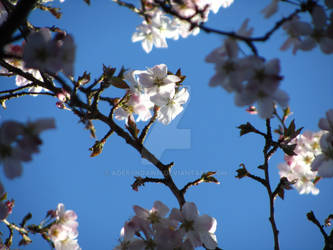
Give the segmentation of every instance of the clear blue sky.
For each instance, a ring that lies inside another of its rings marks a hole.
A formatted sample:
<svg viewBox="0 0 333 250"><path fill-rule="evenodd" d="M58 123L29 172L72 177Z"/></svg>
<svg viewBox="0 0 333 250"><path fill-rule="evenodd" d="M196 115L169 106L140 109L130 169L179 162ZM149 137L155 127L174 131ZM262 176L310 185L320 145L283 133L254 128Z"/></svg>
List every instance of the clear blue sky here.
<svg viewBox="0 0 333 250"><path fill-rule="evenodd" d="M77 45L77 56L75 66L76 77L86 70L95 78L101 74L103 64L119 68L123 65L131 69L144 69L164 62L174 72L180 67L187 77L184 83L190 90L190 100L183 114L166 128L155 124L146 146L165 163L174 161L175 181L179 187L199 177L198 172L207 171L217 171L221 185L205 184L191 188L186 195L186 200L196 202L200 212L213 216L218 220L217 236L220 247L227 250L262 250L273 249L273 237L268 219L269 215L268 199L265 190L258 184L249 179L238 180L234 176L240 163L244 163L255 174L262 174L255 168L263 162L262 154L263 140L257 136L251 135L240 137L237 126L248 121L260 128L264 128L264 121L233 105L233 97L222 89L208 87L209 78L214 74L213 66L204 62L205 56L222 43L222 37L201 32L198 36L176 41L168 40L169 49L154 49L150 54L146 54L139 43L132 44L131 38L136 26L141 23L141 18L127 9L118 7L111 1L92 1L90 8L82 1L66 0L64 4L54 3L63 9L63 17L58 21L48 14L35 11L31 17L32 22L39 26L50 26L54 24L63 28L73 35ZM116 244L122 224L133 215L132 205L137 205L150 209L155 200L160 200L170 208L179 206L168 189L161 185L149 184L135 192L130 187L137 175L157 176L155 168L143 162L137 152L131 148L119 137L113 134L106 144L102 154L90 159L88 150L95 142L71 112L57 109L55 105L56 99L48 97L26 97L7 102L7 110L0 110L1 120L14 119L22 121L44 117L55 117L57 129L42 134L43 143L40 154L36 155L31 163L25 164L23 176L13 181L6 180L2 171L0 177L10 198L14 198L17 204L8 220L19 223L26 213L33 212L32 222L37 223L43 219L47 210L55 208L60 201L68 208L77 211L79 224L79 242L82 249L112 249ZM289 93L291 99L290 104L297 126L304 126L304 130L318 131L317 122L333 104L333 57L322 54L318 49L308 52L299 52L294 57L290 51L280 53L279 48L286 38L284 32L277 32L268 43L258 45L259 53L269 59L280 57L283 77L281 88ZM320 222L333 211L333 179L319 181L319 196L300 195L294 190L287 192L284 200L276 199L276 219L280 234L280 245L283 250L314 250L323 248L323 239L318 229L306 219L306 213L313 209ZM236 0L231 7L209 17L209 26L226 30L237 30L245 18L250 18L250 26L255 28L254 35L262 35L280 17L291 12L289 6L282 3L280 12L267 22L259 12L270 1L254 0ZM270 162L270 171L274 187L279 179L277 165L283 161L283 154L277 153ZM32 238L34 243L24 249L48 249L49 245L38 236ZM0 78L1 89L15 86L14 79ZM103 124L96 123L98 138L102 138L108 130ZM107 93L112 96L120 93L112 90ZM1 225L1 230L7 233L7 229Z"/></svg>

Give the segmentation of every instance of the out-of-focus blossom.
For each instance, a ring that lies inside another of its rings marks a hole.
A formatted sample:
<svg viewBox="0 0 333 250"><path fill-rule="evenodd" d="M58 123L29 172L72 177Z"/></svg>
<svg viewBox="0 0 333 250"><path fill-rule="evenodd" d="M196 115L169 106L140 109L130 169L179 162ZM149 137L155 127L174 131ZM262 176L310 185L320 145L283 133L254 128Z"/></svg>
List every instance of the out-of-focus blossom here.
<svg viewBox="0 0 333 250"><path fill-rule="evenodd" d="M326 116L325 118L321 118L319 122L319 128L323 129L326 133L322 135L321 139L320 140L320 145L322 153L316 156L316 157L312 163L311 167L313 171L318 171L318 176L323 177L333 177L333 109L331 109L326 112Z"/></svg>
<svg viewBox="0 0 333 250"><path fill-rule="evenodd" d="M318 45L323 53L329 54L333 53L333 38L332 33L333 27L332 20L328 18L324 7L316 3L311 10L312 24L303 21L299 21L299 17L296 16L291 20L287 22L283 25L283 28L287 33L289 37L281 47L281 50L285 50L292 46L293 46L293 54L295 54L298 49L305 51L310 51Z"/></svg>
<svg viewBox="0 0 333 250"><path fill-rule="evenodd" d="M25 64L25 68L32 68L47 72L56 73L62 70L66 75L73 76L73 66L75 58L75 51L76 47L73 39L71 35L63 34L59 34L52 39L50 30L45 28L44 28L37 32L33 32L28 36L27 41L24 47L23 56L23 60Z"/></svg>
<svg viewBox="0 0 333 250"><path fill-rule="evenodd" d="M319 120L319 124L318 125L320 129L325 130L331 133L333 133L333 109L331 109L326 112L326 117Z"/></svg>
<svg viewBox="0 0 333 250"><path fill-rule="evenodd" d="M0 24L1 26L3 22L7 19L8 15L8 14L2 3L0 1Z"/></svg>
<svg viewBox="0 0 333 250"><path fill-rule="evenodd" d="M5 174L9 179L13 179L22 175L22 162L32 161L32 154L39 152L39 147L42 142L40 138L39 134L45 130L55 128L54 119L40 119L33 122L29 122L25 124L13 121L7 121L2 123L0 127L0 163L3 165Z"/></svg>
<svg viewBox="0 0 333 250"><path fill-rule="evenodd" d="M287 22L282 26L288 36L288 38L283 44L280 49L283 51L288 49L293 46L292 51L295 55L302 41L302 36L307 36L311 34L312 30L312 28L310 24L306 22L300 21L298 16L294 16L291 20Z"/></svg>
<svg viewBox="0 0 333 250"><path fill-rule="evenodd" d="M278 6L279 0L271 0L273 1L260 12L264 15L265 18L268 18L275 14L278 10Z"/></svg>

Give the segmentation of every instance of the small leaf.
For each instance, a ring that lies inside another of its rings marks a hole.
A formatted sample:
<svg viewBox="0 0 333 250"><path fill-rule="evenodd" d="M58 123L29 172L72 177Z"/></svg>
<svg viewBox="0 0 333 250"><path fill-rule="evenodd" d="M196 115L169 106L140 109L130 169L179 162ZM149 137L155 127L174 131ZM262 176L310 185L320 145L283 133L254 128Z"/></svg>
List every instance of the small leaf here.
<svg viewBox="0 0 333 250"><path fill-rule="evenodd" d="M121 72L119 72L117 77L123 79L124 78L124 74L126 71L126 69L122 66L121 70L119 71Z"/></svg>
<svg viewBox="0 0 333 250"><path fill-rule="evenodd" d="M283 188L279 188L277 194L278 192L278 196L283 200L284 200L284 189Z"/></svg>
<svg viewBox="0 0 333 250"><path fill-rule="evenodd" d="M242 136L248 133L256 131L255 130L255 128L248 122L245 124L243 124L237 127L239 130L240 128L240 136Z"/></svg>
<svg viewBox="0 0 333 250"><path fill-rule="evenodd" d="M280 148L288 155L290 156L297 155L294 151L297 145L298 144L293 144L289 145L285 144L280 144Z"/></svg>
<svg viewBox="0 0 333 250"><path fill-rule="evenodd" d="M181 80L177 82L177 85L180 85L186 78L187 77L181 74L181 69L179 68L176 73L176 77L177 75Z"/></svg>
<svg viewBox="0 0 333 250"><path fill-rule="evenodd" d="M211 176L217 173L214 171L210 171L206 173L204 173L202 174L201 179L203 182L212 183L220 184L220 183L215 177Z"/></svg>
<svg viewBox="0 0 333 250"><path fill-rule="evenodd" d="M118 77L114 77L110 79L110 83L115 87L122 89L129 89L129 87L127 83L125 81Z"/></svg>
<svg viewBox="0 0 333 250"><path fill-rule="evenodd" d="M240 166L243 168L238 168L240 169L236 170L237 174L235 177L240 179L247 176L248 175L248 171L246 169L244 164L240 164Z"/></svg>
<svg viewBox="0 0 333 250"><path fill-rule="evenodd" d="M90 81L91 77L91 74L86 72L87 71L85 71L82 76L79 77L77 82L78 86L81 86L86 84Z"/></svg>

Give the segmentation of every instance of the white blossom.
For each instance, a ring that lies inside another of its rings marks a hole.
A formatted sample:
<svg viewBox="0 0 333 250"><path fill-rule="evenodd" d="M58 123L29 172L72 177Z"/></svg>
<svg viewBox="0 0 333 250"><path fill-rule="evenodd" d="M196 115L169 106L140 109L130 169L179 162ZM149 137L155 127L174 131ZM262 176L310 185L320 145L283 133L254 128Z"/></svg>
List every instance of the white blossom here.
<svg viewBox="0 0 333 250"><path fill-rule="evenodd" d="M173 90L169 92L165 92L161 94L151 97L151 101L160 107L160 109L157 116L157 120L161 122L162 124L167 125L180 113L184 110L183 106L187 101L189 97L189 93L187 89L185 88L180 89L182 90L177 91Z"/></svg>

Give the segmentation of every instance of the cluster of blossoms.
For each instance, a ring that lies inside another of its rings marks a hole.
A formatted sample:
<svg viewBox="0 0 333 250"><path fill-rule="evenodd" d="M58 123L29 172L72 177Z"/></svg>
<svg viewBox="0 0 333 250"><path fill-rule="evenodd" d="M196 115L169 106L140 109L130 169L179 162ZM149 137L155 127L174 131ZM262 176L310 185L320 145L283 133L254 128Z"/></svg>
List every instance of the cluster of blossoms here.
<svg viewBox="0 0 333 250"><path fill-rule="evenodd" d="M333 53L333 12L331 11L329 14L329 18L325 10L332 10L333 8L333 0L325 0L325 6L320 5L316 2L312 2L313 5L310 12L311 16L311 23L300 20L299 16L294 16L290 21L286 22L283 26L284 31L288 34L288 38L285 42L281 47L281 50L288 50L291 46L294 54L299 50L308 51L313 49L318 45L323 53L329 54ZM262 11L267 18L274 14L278 9L278 0L273 0L271 4L269 5Z"/></svg>
<svg viewBox="0 0 333 250"><path fill-rule="evenodd" d="M132 37L132 42L142 41L142 47L146 53L150 52L154 46L157 48L164 48L168 47L166 39L171 39L178 40L180 37L185 38L192 34L196 36L199 32L199 28L193 28L189 22L176 17L170 17L164 12L157 7L159 3L158 1L150 0L146 1L142 1L145 3L146 17L142 24L138 26ZM232 4L233 0L183 0L179 1L170 1L170 9L180 17L189 18L191 22L198 23L206 22L208 19L208 15L211 10L216 14L221 6L225 8Z"/></svg>
<svg viewBox="0 0 333 250"><path fill-rule="evenodd" d="M40 133L45 130L55 128L55 123L53 119L40 119L33 122L29 122L26 124L14 121L6 121L1 124L0 129L0 163L3 165L5 174L9 179L15 178L21 175L23 170L22 167L22 162L27 162L32 160L32 154L39 152L39 147L42 143L42 142L39 136Z"/></svg>
<svg viewBox="0 0 333 250"><path fill-rule="evenodd" d="M81 250L77 241L78 233L77 226L78 228L77 216L75 212L71 210L65 210L64 204L59 203L56 210L48 213L56 219L55 223L51 226L48 232L50 238L54 244L56 250Z"/></svg>
<svg viewBox="0 0 333 250"><path fill-rule="evenodd" d="M280 171L279 173L281 177L286 177L291 182L295 182L294 186L300 194L306 194L311 193L315 195L319 193L319 191L315 186L316 181L323 177L324 178L333 177L333 109L331 109L326 112L326 118L320 118L319 125L320 131L315 133L308 131L298 136L289 143L297 145L294 151L296 155L290 156L285 154L285 163L281 163L278 167Z"/></svg>
<svg viewBox="0 0 333 250"><path fill-rule="evenodd" d="M315 195L319 194L319 189L315 187L315 183L317 176L317 172L311 170L311 164L316 157L322 153L319 142L324 133L323 131L315 132L307 131L302 134L297 136L295 139L290 142L290 144L296 144L296 147L294 151L296 155L290 156L285 154L285 162L278 165L280 171L279 173L281 177L285 177L291 182L295 182L294 186L300 194L307 194L311 193Z"/></svg>
<svg viewBox="0 0 333 250"><path fill-rule="evenodd" d="M127 124L129 120L134 121L134 114L137 115L136 121L146 121L152 117L151 110L155 107L157 114L157 120L166 125L170 123L183 109L183 106L187 101L189 97L189 93L187 89L180 86L181 78L176 75L170 74L168 72L167 66L164 64L160 64L148 69L145 71L134 70L136 71L129 71L125 73L125 80L130 83L130 88L127 92L126 95L118 105L118 107L115 111L115 117L119 120L126 120Z"/></svg>
<svg viewBox="0 0 333 250"><path fill-rule="evenodd" d="M121 231L121 243L113 249L118 250L140 250L149 249L172 250L176 249L183 250L190 250L204 245L208 249L215 249L217 246L217 240L214 233L216 229L216 222L215 218L205 215L199 215L196 205L190 202L186 202L180 210L173 208L167 218L166 216L170 209L160 201L156 201L152 209L149 211L138 206L134 206L135 215L130 221L126 222Z"/></svg>
<svg viewBox="0 0 333 250"><path fill-rule="evenodd" d="M315 160L313 161L311 166L313 171L318 171L318 175L322 177L333 177L333 109L331 109L326 112L326 118L321 118L319 122L319 128L327 132L323 134L320 140L320 145L322 153L316 156Z"/></svg>
<svg viewBox="0 0 333 250"><path fill-rule="evenodd" d="M287 107L289 99L287 93L279 89L280 82L283 78L279 75L280 71L280 64L278 59L273 59L267 62L263 58L253 55L254 56L239 57L239 47L236 41L232 37L224 40L222 46L214 50L206 57L206 61L210 63L214 63L216 72L214 76L210 80L210 87L220 86L230 93L235 93L235 104L238 106L250 106L256 104L257 110L260 117L266 119L272 116L274 109L274 103L278 103L283 108ZM247 27L248 20L246 20L236 34L246 37L249 37L253 31Z"/></svg>

